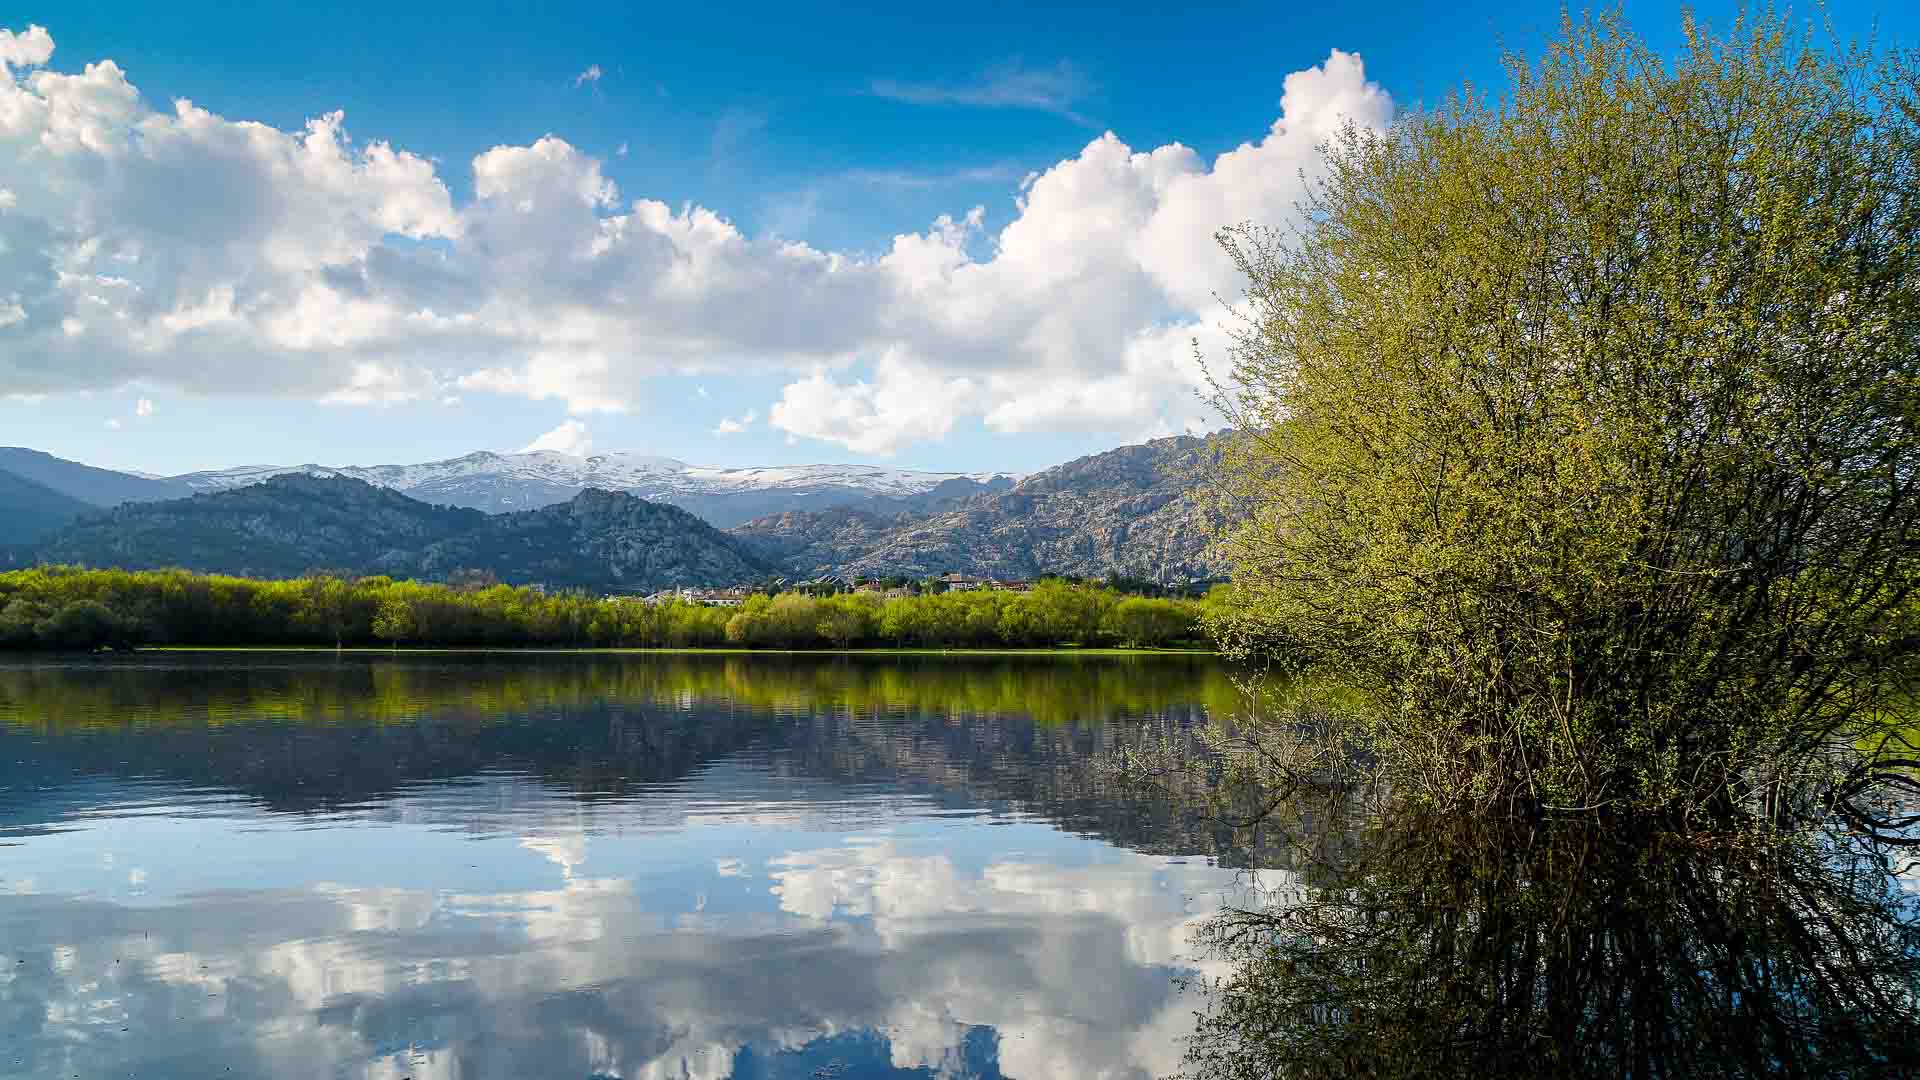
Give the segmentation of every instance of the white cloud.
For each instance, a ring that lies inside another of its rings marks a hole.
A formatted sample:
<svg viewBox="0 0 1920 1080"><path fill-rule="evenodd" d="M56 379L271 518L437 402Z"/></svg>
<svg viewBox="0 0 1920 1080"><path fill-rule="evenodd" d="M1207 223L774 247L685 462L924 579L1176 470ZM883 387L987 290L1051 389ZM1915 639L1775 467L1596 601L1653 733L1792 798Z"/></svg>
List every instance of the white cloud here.
<svg viewBox="0 0 1920 1080"><path fill-rule="evenodd" d="M1248 221L1277 222L1292 218L1300 189L1295 177L1302 168L1317 166L1318 147L1336 134L1345 119L1382 127L1392 116L1392 103L1384 90L1366 80L1360 56L1335 49L1321 66L1285 76L1280 116L1260 142L1244 144L1216 158L1211 169L1183 171L1166 179L1153 214L1137 240L1140 260L1170 296L1189 310L1203 310L1217 293L1231 299L1240 287L1231 267L1222 257L1212 235L1223 225Z"/></svg>
<svg viewBox="0 0 1920 1080"><path fill-rule="evenodd" d="M141 398L136 401L135 410L136 416L143 418L151 417L154 413L154 405L150 398Z"/></svg>
<svg viewBox="0 0 1920 1080"><path fill-rule="evenodd" d="M706 387L697 385L695 388L695 394L697 398L704 400L709 399L710 395Z"/></svg>
<svg viewBox="0 0 1920 1080"><path fill-rule="evenodd" d="M108 430L112 430L116 431L122 429L122 424L120 420L116 419L107 419L104 423L104 427Z"/></svg>
<svg viewBox="0 0 1920 1080"><path fill-rule="evenodd" d="M356 361L344 385L321 396L319 400L324 404L334 405L383 406L432 398L441 394L442 388L440 381L434 374L417 367L392 365L374 361Z"/></svg>
<svg viewBox="0 0 1920 1080"><path fill-rule="evenodd" d="M569 419L522 448L517 452L526 453L542 451L551 451L582 458L592 452L592 440L586 424L576 419Z"/></svg>
<svg viewBox="0 0 1920 1080"><path fill-rule="evenodd" d="M597 63L591 65L577 75L572 84L577 88L588 83L597 83L603 76L602 68Z"/></svg>
<svg viewBox="0 0 1920 1080"><path fill-rule="evenodd" d="M49 60L53 52L54 44L49 32L42 26L30 25L26 31L17 33L0 27L0 67L22 68L43 65Z"/></svg>
<svg viewBox="0 0 1920 1080"><path fill-rule="evenodd" d="M947 378L890 353L879 362L874 381L837 382L824 368L815 370L807 379L787 385L770 410L769 423L794 435L837 443L859 453L887 456L913 442L944 437L951 429L959 412L968 411L978 395L975 383L967 378Z"/></svg>
<svg viewBox="0 0 1920 1080"><path fill-rule="evenodd" d="M14 904L7 913L24 940L57 941L49 968L8 988L41 1022L13 1048L32 1061L63 1054L85 1075L125 1074L143 1046L88 1037L104 1017L169 1015L174 1043L199 1049L204 1072L318 1077L349 1061L371 1076L451 1077L482 1056L540 1062L556 1074L720 1079L748 1054L763 1062L830 1036L881 1035L895 1069L965 1076L979 1027L994 1029L998 1068L1007 1075L1092 1080L1162 1075L1176 1071L1197 1003L1174 986L1175 974L1225 975L1226 965L1191 955L1190 934L1232 889L1233 870L1115 850L1081 867L998 858L984 866L963 865L923 840L860 837L772 856L762 866L715 860L730 894L756 897L747 908L666 918L628 879L587 876L576 840L621 845L621 834L567 827L523 845L553 861L553 884L490 892L375 888L323 881L301 887L154 899L113 909L114 918L75 921L60 902ZM394 1042L389 1017L426 1000L444 1017L433 1047ZM225 1004L246 1000L244 1016Z"/></svg>
<svg viewBox="0 0 1920 1080"><path fill-rule="evenodd" d="M1238 294L1236 274L1211 235L1236 220L1284 221L1319 164L1316 147L1343 117L1374 126L1391 118L1391 103L1350 53L1284 79L1280 116L1261 138L1208 161L1179 143L1137 151L1110 132L1021 183L1011 220L993 231L980 207L898 236L879 256L833 251L745 232L711 208L624 196L595 159L558 136L487 150L470 162L473 199L457 205L434 162L382 142L351 139L341 113L324 113L297 132L224 118L184 101L152 109L111 59L87 64L78 75L49 70L54 41L39 28L0 37L0 171L12 199L0 222L0 395L108 390L131 382L211 394L273 394L355 406L487 392L563 401L572 414L626 410L657 376L791 375L765 419L786 433L879 455L943 436L965 419L1005 432L1075 426L1121 434L1213 423L1193 397L1201 383L1190 340L1216 341L1223 315L1212 297ZM1073 101L1074 71L1007 68L962 88L892 85L893 97L1039 108Z"/></svg>
<svg viewBox="0 0 1920 1080"><path fill-rule="evenodd" d="M714 433L718 435L736 434L744 431L757 420L757 411L750 410L737 419L731 418L723 418L716 427Z"/></svg>
<svg viewBox="0 0 1920 1080"><path fill-rule="evenodd" d="M1056 113L1083 124L1087 120L1074 110L1074 105L1089 96L1095 88L1083 72L1065 60L1050 67L1032 68L1015 61L991 67L970 82L948 84L876 80L869 87L875 96L912 104L1027 109Z"/></svg>
<svg viewBox="0 0 1920 1080"><path fill-rule="evenodd" d="M629 153L630 147L628 141L623 140L619 145L615 152L615 156L625 158Z"/></svg>

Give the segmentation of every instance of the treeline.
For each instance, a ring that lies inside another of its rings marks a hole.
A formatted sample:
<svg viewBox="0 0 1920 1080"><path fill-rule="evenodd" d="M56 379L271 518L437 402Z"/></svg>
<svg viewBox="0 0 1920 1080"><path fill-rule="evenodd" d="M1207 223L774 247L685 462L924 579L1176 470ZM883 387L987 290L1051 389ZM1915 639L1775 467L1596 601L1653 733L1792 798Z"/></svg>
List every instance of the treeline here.
<svg viewBox="0 0 1920 1080"><path fill-rule="evenodd" d="M1146 647L1201 644L1201 601L1132 597L1101 587L1043 580L1029 593L963 591L884 599L873 595L753 595L737 608L552 594L502 585L474 588L372 577L313 576L288 580L258 580L179 571L130 571L43 567L0 574L0 649L128 649L147 644L210 645L852 648L863 647L1046 647L1059 645Z"/></svg>

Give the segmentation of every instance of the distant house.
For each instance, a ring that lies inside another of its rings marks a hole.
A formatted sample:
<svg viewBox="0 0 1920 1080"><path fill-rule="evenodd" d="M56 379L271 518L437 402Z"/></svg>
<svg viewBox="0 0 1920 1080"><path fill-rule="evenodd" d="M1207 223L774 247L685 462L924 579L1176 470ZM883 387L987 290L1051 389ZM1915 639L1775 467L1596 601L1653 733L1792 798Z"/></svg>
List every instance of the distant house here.
<svg viewBox="0 0 1920 1080"><path fill-rule="evenodd" d="M989 583L990 588L997 591L1021 594L1031 593L1034 583L1030 580L994 580Z"/></svg>
<svg viewBox="0 0 1920 1080"><path fill-rule="evenodd" d="M938 580L945 584L946 588L950 591L965 591L983 588L989 584L987 580L963 574L951 572L941 576Z"/></svg>
<svg viewBox="0 0 1920 1080"><path fill-rule="evenodd" d="M868 578L860 581L854 585L852 591L857 594L876 594L884 591L880 580Z"/></svg>
<svg viewBox="0 0 1920 1080"><path fill-rule="evenodd" d="M722 589L693 590L692 598L695 602L710 606L727 607L738 606L744 603L749 596L753 595L753 590L743 586L734 586Z"/></svg>
<svg viewBox="0 0 1920 1080"><path fill-rule="evenodd" d="M744 586L733 586L725 588L713 589L680 588L660 591L645 597L645 602L652 604L679 602L720 607L740 606L754 591Z"/></svg>

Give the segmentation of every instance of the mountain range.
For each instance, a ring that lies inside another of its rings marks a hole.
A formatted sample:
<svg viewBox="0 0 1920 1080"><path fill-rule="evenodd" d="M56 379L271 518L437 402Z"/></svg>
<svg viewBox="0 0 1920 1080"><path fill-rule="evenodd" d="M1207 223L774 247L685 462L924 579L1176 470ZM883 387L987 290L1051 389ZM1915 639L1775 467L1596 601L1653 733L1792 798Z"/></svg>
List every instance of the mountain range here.
<svg viewBox="0 0 1920 1080"><path fill-rule="evenodd" d="M163 478L99 468L60 458L40 451L18 447L0 447L0 470L50 489L90 506L107 507L130 501L148 501L182 497L194 493L191 486Z"/></svg>
<svg viewBox="0 0 1920 1080"><path fill-rule="evenodd" d="M641 455L479 454L417 466L256 468L155 477L92 468L29 450L0 448L0 546L11 546L8 563L56 562L135 568L171 566L256 576L289 576L320 569L438 579L462 569L488 570L504 581L615 592L751 581L773 576L922 576L950 571L1022 579L1050 573L1189 581L1219 577L1223 569L1206 551L1210 531L1201 489L1220 446L1217 436L1168 438L1090 456L1030 476L917 472L860 465L721 470ZM771 508L762 517L733 521L752 505ZM704 520L688 501L719 518Z"/></svg>
<svg viewBox="0 0 1920 1080"><path fill-rule="evenodd" d="M689 510L722 529L771 513L848 506L879 512L920 511L968 496L1011 489L1023 477L1010 473L942 473L859 465L814 465L736 468L688 464L671 458L628 452L575 456L553 451L502 454L482 451L451 459L419 464L363 467L295 466L253 466L189 473L161 481L193 493L225 490L292 473L320 476L344 476L404 493L419 500L473 508L492 513L531 509L563 502L588 489L616 491Z"/></svg>
<svg viewBox="0 0 1920 1080"><path fill-rule="evenodd" d="M28 543L91 510L92 505L15 473L0 470L0 547Z"/></svg>

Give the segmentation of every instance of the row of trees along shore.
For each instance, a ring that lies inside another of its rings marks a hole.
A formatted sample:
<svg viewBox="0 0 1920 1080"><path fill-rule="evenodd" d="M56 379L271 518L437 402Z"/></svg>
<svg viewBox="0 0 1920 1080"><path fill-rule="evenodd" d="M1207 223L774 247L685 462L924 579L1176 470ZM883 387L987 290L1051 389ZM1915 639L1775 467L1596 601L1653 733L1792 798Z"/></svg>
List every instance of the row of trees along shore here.
<svg viewBox="0 0 1920 1080"><path fill-rule="evenodd" d="M862 593L817 597L794 592L750 595L740 606L720 607L676 600L658 603L541 592L502 585L474 588L372 577L314 576L288 580L261 580L177 571L132 571L44 567L0 574L0 649L132 648L142 645L661 647L737 647L790 649L878 647L969 648L1083 646L1160 647L1200 644L1203 601L1127 595L1106 587L1043 579L1028 593L970 590L887 598Z"/></svg>

